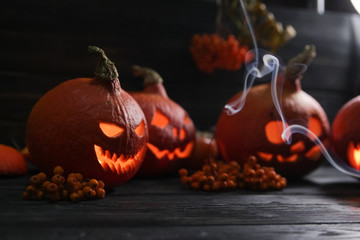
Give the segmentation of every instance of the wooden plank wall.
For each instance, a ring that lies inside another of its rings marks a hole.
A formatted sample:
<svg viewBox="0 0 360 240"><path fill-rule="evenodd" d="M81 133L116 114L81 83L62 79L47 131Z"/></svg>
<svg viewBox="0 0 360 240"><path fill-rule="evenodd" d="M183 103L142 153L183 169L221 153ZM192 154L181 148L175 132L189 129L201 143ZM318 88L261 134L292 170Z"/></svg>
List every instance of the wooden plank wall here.
<svg viewBox="0 0 360 240"><path fill-rule="evenodd" d="M215 28L216 5L214 1L188 0L117 1L113 0L75 1L44 1L4 0L0 5L0 41L1 45L0 70L0 143L24 145L24 136L26 119L34 103L47 91L65 80L78 77L92 77L96 61L87 54L87 45L96 45L104 49L117 66L119 71L121 84L125 90L140 90L142 86L141 80L133 77L130 70L133 63L154 68L163 76L169 96L183 106L193 119L198 129L207 130L214 126L225 102L235 93L241 89L242 81L242 71L230 72L218 71L211 75L203 74L198 71L193 63L188 49L191 37L196 33L212 33ZM359 38L354 37L357 33L355 22L359 21L358 16L330 13L320 16L310 11L270 7L277 19L286 24L293 24L299 35L277 53L285 61L302 50L305 44L312 43L318 47L318 56L308 70L303 81L303 88L318 100L325 109L331 121L341 105L350 98L360 93L358 64L359 60Z"/></svg>

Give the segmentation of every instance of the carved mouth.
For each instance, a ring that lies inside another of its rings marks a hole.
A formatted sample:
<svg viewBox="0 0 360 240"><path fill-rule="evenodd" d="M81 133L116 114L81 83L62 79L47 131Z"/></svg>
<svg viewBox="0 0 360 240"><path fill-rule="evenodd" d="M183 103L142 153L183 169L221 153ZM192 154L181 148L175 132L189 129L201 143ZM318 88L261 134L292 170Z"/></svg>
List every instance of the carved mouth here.
<svg viewBox="0 0 360 240"><path fill-rule="evenodd" d="M270 161L274 158L279 162L283 163L284 162L297 162L300 154L296 153L288 157L283 156L279 154L275 154L263 152L257 152L257 155L262 159L269 162ZM321 156L321 151L319 146L315 145L308 151L304 154L305 157L311 160L317 161Z"/></svg>
<svg viewBox="0 0 360 240"><path fill-rule="evenodd" d="M156 159L161 159L166 156L169 160L173 160L175 157L176 156L178 158L185 158L189 157L192 151L194 144L194 142L189 142L183 150L179 149L181 148L176 148L172 151L171 151L167 149L161 150L155 146L149 143L147 143L147 146L150 151L158 158Z"/></svg>
<svg viewBox="0 0 360 240"><path fill-rule="evenodd" d="M100 164L105 171L108 171L109 169L113 172L119 174L117 175L126 174L135 171L137 163L142 157L145 151L145 146L135 155L133 156L120 154L119 156L115 153L111 154L109 150L104 151L100 146L96 145L94 145L94 147L97 159Z"/></svg>

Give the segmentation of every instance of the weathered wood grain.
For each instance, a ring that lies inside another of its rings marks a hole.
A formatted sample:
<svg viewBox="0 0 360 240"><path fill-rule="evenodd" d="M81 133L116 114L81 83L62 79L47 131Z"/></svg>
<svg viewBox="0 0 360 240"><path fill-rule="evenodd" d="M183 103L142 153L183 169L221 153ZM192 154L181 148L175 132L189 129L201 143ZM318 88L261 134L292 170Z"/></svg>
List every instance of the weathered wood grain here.
<svg viewBox="0 0 360 240"><path fill-rule="evenodd" d="M236 240L238 235L243 239L323 239L328 238L339 239L359 236L360 189L357 181L338 172L334 168L323 167L308 176L304 181L292 183L282 191L261 192L242 190L230 192L210 193L193 191L181 185L178 178L174 177L150 180L146 179L134 179L128 183L113 190L102 200L81 202L75 204L67 202L51 203L44 201L25 201L21 199L21 193L27 181L27 176L16 178L1 179L0 190L2 194L0 201L0 230L6 239L17 239L25 236L29 239L34 239L50 237L56 239L62 237L73 239L84 237L92 239L100 236L106 239L119 238L153 239L181 239L187 237L196 239L200 238L221 239L225 237Z"/></svg>
<svg viewBox="0 0 360 240"><path fill-rule="evenodd" d="M33 239L81 239L136 239L152 240L159 239L239 239L246 240L257 239L262 240L285 239L310 240L314 239L321 240L325 240L332 239L336 240L345 239L357 239L359 236L358 224L340 224L336 225L330 224L312 225L314 224L294 225L290 227L287 225L265 225L259 226L246 225L236 226L232 225L228 226L193 226L189 224L188 226L170 227L159 226L153 227L122 227L114 228L110 226L104 227L94 226L89 229L74 227L65 231L55 226L47 229L37 229L27 227L23 227L21 231L11 233L7 232L3 235L3 240L14 239L21 239L25 237Z"/></svg>

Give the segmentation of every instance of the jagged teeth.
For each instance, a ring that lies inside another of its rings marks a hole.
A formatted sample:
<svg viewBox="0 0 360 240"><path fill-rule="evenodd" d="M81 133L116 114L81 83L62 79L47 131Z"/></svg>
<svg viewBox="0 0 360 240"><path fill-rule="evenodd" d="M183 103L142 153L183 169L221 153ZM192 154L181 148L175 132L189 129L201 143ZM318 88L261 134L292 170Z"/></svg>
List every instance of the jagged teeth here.
<svg viewBox="0 0 360 240"><path fill-rule="evenodd" d="M138 152L135 156L129 155L120 154L120 157L118 157L116 153L113 153L112 157L111 154L109 150L106 150L104 154L102 147L98 149L101 150L101 156L106 157L106 158L111 160L115 162L118 161L122 161L122 162L126 161L125 162L130 159L134 159L137 158L138 154Z"/></svg>
<svg viewBox="0 0 360 240"><path fill-rule="evenodd" d="M134 171L136 167L136 165L135 161L137 161L139 157L140 152L139 152L134 156L130 155L126 155L126 156L122 154L118 157L116 153L111 154L109 150L103 151L103 149L99 146L95 145L94 148L99 162L105 171L109 170L110 168L112 172L115 172L120 175L125 173Z"/></svg>

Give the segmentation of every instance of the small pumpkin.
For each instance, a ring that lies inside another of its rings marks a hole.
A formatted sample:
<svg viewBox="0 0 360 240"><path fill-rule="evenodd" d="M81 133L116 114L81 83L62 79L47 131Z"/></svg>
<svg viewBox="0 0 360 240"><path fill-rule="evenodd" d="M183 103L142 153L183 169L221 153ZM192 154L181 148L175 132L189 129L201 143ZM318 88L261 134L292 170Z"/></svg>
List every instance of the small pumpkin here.
<svg viewBox="0 0 360 240"><path fill-rule="evenodd" d="M186 161L183 167L189 170L197 170L202 169L203 165L207 163L210 159L217 159L219 153L218 151L218 147L216 141L213 137L213 133L197 131L196 136L195 145L191 155Z"/></svg>
<svg viewBox="0 0 360 240"><path fill-rule="evenodd" d="M331 140L331 147L333 152L342 160L355 169L360 171L360 124L359 126L360 118L360 96L357 96L346 103L338 112L334 120L332 125Z"/></svg>
<svg viewBox="0 0 360 240"><path fill-rule="evenodd" d="M28 171L28 167L24 157L23 156L21 152L14 148L10 146L2 144L0 144L0 175L6 176L19 175L23 175L27 173Z"/></svg>
<svg viewBox="0 0 360 240"><path fill-rule="evenodd" d="M323 158L319 147L307 136L297 133L292 136L292 143L289 145L285 144L281 136L283 129L282 123L272 100L271 89L271 83L251 87L248 93L245 105L241 111L234 115L227 115L225 111L220 114L216 128L215 137L217 141L221 155L227 161L235 160L243 164L249 156L253 155L257 157L260 164L267 166L272 166L282 175L286 177L301 177L317 168ZM301 75L303 70L298 67L300 63L308 65L316 54L314 46L306 46L303 53L290 60L287 66L286 73L278 76L277 83L279 88L283 84L282 98L280 101L285 118L289 124L297 124L306 127L311 131L322 141L325 146L328 146L328 139L330 135L330 129L328 119L325 112L318 102L301 88ZM230 99L229 103L241 97L242 91Z"/></svg>
<svg viewBox="0 0 360 240"><path fill-rule="evenodd" d="M144 90L141 92L132 92L130 93L139 104L145 115L149 129L149 142L146 144L148 149L143 163L137 175L144 177L151 177L175 173L185 160L189 158L195 143L195 127L187 112L178 104L169 98L163 84L163 80L159 74L152 69L137 66L133 66L133 71L135 76L140 76L144 77Z"/></svg>
<svg viewBox="0 0 360 240"><path fill-rule="evenodd" d="M28 119L26 130L26 141L31 161L41 170L49 174L55 166L60 165L68 172L80 172L86 177L100 179L104 181L107 187L113 187L123 183L135 175L142 163L146 150L146 143L148 139L147 122L141 109L134 99L125 91L121 87L115 66L106 56L102 49L95 47L89 47L89 52L97 55L99 59L94 78L78 78L66 81L57 86L45 94L36 104L33 108Z"/></svg>

